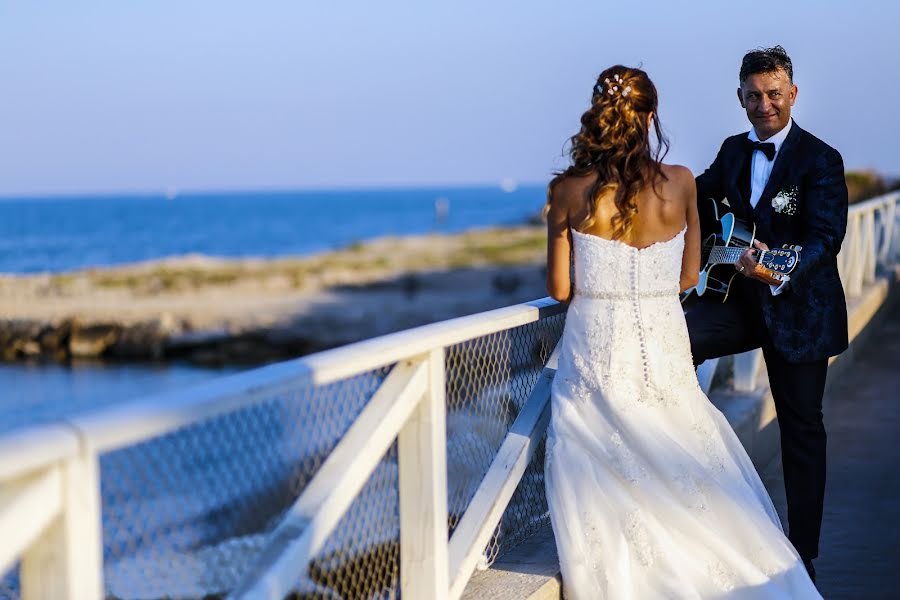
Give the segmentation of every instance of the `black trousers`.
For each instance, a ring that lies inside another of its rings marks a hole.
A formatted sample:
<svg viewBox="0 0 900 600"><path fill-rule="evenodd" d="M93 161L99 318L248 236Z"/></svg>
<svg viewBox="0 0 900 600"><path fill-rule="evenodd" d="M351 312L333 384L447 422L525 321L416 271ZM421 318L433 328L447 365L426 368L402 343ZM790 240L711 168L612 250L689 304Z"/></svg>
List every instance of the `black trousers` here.
<svg viewBox="0 0 900 600"><path fill-rule="evenodd" d="M763 285L738 277L732 287L733 292L726 303L700 300L686 312L686 316L694 362L699 365L704 360L761 348L764 356L780 429L783 468L788 510L789 538L803 559L810 560L817 556L822 517L826 474L826 434L823 422L822 405L828 359L802 363L787 362L772 346L757 298L748 285Z"/></svg>

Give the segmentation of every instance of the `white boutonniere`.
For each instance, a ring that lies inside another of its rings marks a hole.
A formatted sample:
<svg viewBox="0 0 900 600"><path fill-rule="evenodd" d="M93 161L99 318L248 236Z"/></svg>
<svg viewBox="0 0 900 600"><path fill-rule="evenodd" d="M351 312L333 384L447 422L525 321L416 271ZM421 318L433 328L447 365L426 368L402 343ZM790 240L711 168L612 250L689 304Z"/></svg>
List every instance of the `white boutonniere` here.
<svg viewBox="0 0 900 600"><path fill-rule="evenodd" d="M792 186L782 190L772 199L772 206L775 212L791 216L795 214L797 209L797 202L798 190L797 186Z"/></svg>

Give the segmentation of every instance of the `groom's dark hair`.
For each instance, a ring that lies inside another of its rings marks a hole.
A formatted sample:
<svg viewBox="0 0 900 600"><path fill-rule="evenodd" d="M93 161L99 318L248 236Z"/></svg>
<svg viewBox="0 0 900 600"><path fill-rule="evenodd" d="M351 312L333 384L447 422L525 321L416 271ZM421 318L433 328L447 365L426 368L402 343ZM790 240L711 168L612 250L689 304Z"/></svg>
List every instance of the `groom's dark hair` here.
<svg viewBox="0 0 900 600"><path fill-rule="evenodd" d="M793 82L793 74L792 63L790 58L783 47L777 45L772 48L762 48L755 50L749 51L743 58L739 75L741 85L749 75L760 73L771 73L776 71L782 69L788 74L789 81Z"/></svg>

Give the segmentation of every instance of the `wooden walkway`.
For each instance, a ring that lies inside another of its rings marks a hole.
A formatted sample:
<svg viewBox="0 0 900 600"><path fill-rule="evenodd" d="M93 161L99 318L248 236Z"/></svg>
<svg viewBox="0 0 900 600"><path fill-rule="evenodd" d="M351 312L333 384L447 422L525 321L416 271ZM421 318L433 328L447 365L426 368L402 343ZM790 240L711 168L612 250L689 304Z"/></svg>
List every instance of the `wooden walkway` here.
<svg viewBox="0 0 900 600"><path fill-rule="evenodd" d="M826 600L900 599L900 449L900 306L896 306L854 361L853 368L845 370L840 379L827 393L824 414L828 440L827 480L823 523L819 557L815 562L818 586ZM783 520L786 509L779 456L762 475Z"/></svg>

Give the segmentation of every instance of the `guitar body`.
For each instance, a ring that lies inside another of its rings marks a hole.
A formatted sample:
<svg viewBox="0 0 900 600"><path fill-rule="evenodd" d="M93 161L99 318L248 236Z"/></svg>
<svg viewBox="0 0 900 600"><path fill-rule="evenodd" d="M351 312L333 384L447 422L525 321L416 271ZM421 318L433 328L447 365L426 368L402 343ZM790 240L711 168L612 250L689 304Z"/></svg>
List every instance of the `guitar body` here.
<svg viewBox="0 0 900 600"><path fill-rule="evenodd" d="M705 265L700 271L698 284L694 289L698 296L709 295L726 302L732 281L738 274L733 264L724 264L710 263L709 260L712 249L716 247L737 247L743 249L751 247L755 236L755 225L738 218L732 213L726 213L719 217L714 201L713 209L722 228L721 232L710 235L701 243L701 265Z"/></svg>
<svg viewBox="0 0 900 600"><path fill-rule="evenodd" d="M715 217L721 228L721 232L710 235L704 239L701 248L701 266L698 284L693 288L684 292L680 301L684 302L694 290L698 296L708 295L723 302L727 300L732 282L738 273L733 266L744 250L752 246L755 239L755 224L739 219L729 212L719 216L715 201L711 200ZM801 246L786 246L760 251L756 257L759 264L766 268L774 281L780 280L794 269L799 262Z"/></svg>

